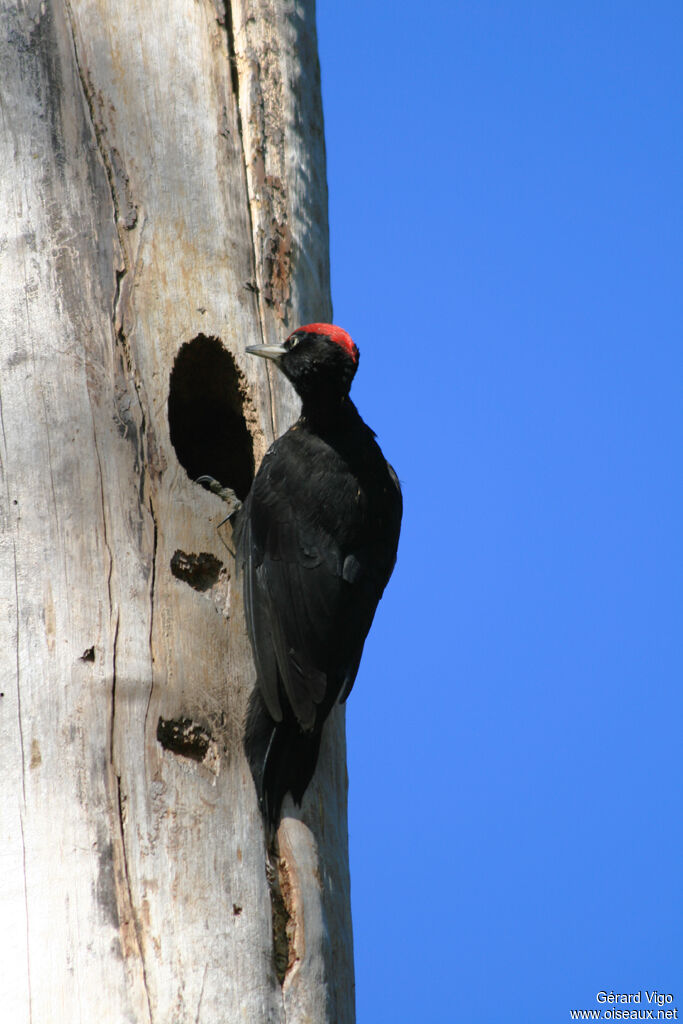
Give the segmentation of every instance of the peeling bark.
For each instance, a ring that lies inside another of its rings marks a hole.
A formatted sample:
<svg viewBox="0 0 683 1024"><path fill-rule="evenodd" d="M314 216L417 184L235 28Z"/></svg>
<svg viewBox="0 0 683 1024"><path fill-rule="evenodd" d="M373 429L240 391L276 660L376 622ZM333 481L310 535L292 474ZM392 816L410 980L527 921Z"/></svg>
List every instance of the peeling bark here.
<svg viewBox="0 0 683 1024"><path fill-rule="evenodd" d="M313 2L171 0L164 6L105 0L0 0L0 210L0 325L0 642L0 824L3 854L0 891L3 1014L13 1022L289 1022L353 1021L353 979L347 854L344 719L340 708L326 727L318 772L300 811L288 802L278 836L276 875L283 902L286 961L277 978L271 911L271 864L242 743L242 724L254 673L234 567L230 525L215 528L225 514L222 501L193 482L197 459L240 496L269 444L297 415L293 390L245 352L247 344L276 341L297 324L330 318L325 170Z"/></svg>

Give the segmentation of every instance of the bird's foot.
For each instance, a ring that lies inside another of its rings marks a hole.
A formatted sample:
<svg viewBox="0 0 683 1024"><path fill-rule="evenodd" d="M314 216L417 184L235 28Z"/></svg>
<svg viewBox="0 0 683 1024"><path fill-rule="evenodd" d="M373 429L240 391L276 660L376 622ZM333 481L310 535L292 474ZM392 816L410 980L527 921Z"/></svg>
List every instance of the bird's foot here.
<svg viewBox="0 0 683 1024"><path fill-rule="evenodd" d="M219 481L209 475L202 475L195 481L214 493L229 505L229 513L219 526L230 520L238 512L242 505L242 503L232 488L223 486Z"/></svg>

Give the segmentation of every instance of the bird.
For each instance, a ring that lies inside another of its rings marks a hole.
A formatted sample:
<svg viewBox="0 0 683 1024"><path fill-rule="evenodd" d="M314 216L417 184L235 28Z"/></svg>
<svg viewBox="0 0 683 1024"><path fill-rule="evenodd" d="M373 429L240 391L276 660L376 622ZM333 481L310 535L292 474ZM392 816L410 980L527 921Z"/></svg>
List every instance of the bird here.
<svg viewBox="0 0 683 1024"><path fill-rule="evenodd" d="M247 628L258 678L247 713L244 744L265 822L274 830L280 819L282 803L288 791L299 806L316 769L324 722L335 705L346 700L354 684L368 631L396 561L402 515L402 498L399 479L348 395L359 363L359 350L346 330L328 323L310 323L295 329L282 344L249 346L246 352L273 361L301 398L301 416L266 452L245 501L232 516L237 571L241 577Z"/></svg>

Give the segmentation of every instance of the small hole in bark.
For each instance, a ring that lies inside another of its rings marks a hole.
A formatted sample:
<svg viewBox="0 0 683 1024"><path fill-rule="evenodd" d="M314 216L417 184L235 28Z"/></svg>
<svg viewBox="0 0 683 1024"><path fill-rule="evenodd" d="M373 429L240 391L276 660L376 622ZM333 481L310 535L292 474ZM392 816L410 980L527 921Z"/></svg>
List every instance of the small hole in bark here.
<svg viewBox="0 0 683 1024"><path fill-rule="evenodd" d="M94 662L95 658L95 650L93 646L91 646L84 651L79 660L86 662Z"/></svg>
<svg viewBox="0 0 683 1024"><path fill-rule="evenodd" d="M233 904L233 912L234 916L239 916L242 912L242 907L234 903Z"/></svg>
<svg viewBox="0 0 683 1024"><path fill-rule="evenodd" d="M217 582L223 563L210 553L189 554L179 550L173 554L170 564L172 574L177 578L187 583L195 589L202 592L208 590Z"/></svg>
<svg viewBox="0 0 683 1024"><path fill-rule="evenodd" d="M201 762L206 755L211 739L211 734L188 718L173 720L166 720L160 717L158 721L156 739L166 749L176 754Z"/></svg>
<svg viewBox="0 0 683 1024"><path fill-rule="evenodd" d="M241 500L246 497L254 475L254 461L252 440L245 421L243 406L246 385L231 355L223 346L218 338L201 335L182 345L177 355L170 377L168 408L170 437L180 463L193 481L202 475L211 475L224 486L231 487Z"/></svg>

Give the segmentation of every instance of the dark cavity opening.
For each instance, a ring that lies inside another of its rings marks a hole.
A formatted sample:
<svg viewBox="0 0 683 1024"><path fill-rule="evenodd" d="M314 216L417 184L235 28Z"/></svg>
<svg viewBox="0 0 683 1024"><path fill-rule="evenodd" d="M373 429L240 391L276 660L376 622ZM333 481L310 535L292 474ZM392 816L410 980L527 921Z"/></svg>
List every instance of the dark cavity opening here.
<svg viewBox="0 0 683 1024"><path fill-rule="evenodd" d="M166 720L160 717L158 721L156 737L158 742L166 749L176 754L201 762L206 755L211 738L211 734L188 718Z"/></svg>
<svg viewBox="0 0 683 1024"><path fill-rule="evenodd" d="M203 552L198 555L177 550L172 557L170 564L172 574L177 578L187 583L198 591L205 591L211 588L218 580L223 563L210 553Z"/></svg>
<svg viewBox="0 0 683 1024"><path fill-rule="evenodd" d="M240 499L245 499L254 476L253 444L243 413L245 383L231 355L222 345L219 338L200 335L181 346L171 372L168 405L170 437L180 463L193 481L202 475L211 475L224 486L231 487Z"/></svg>

